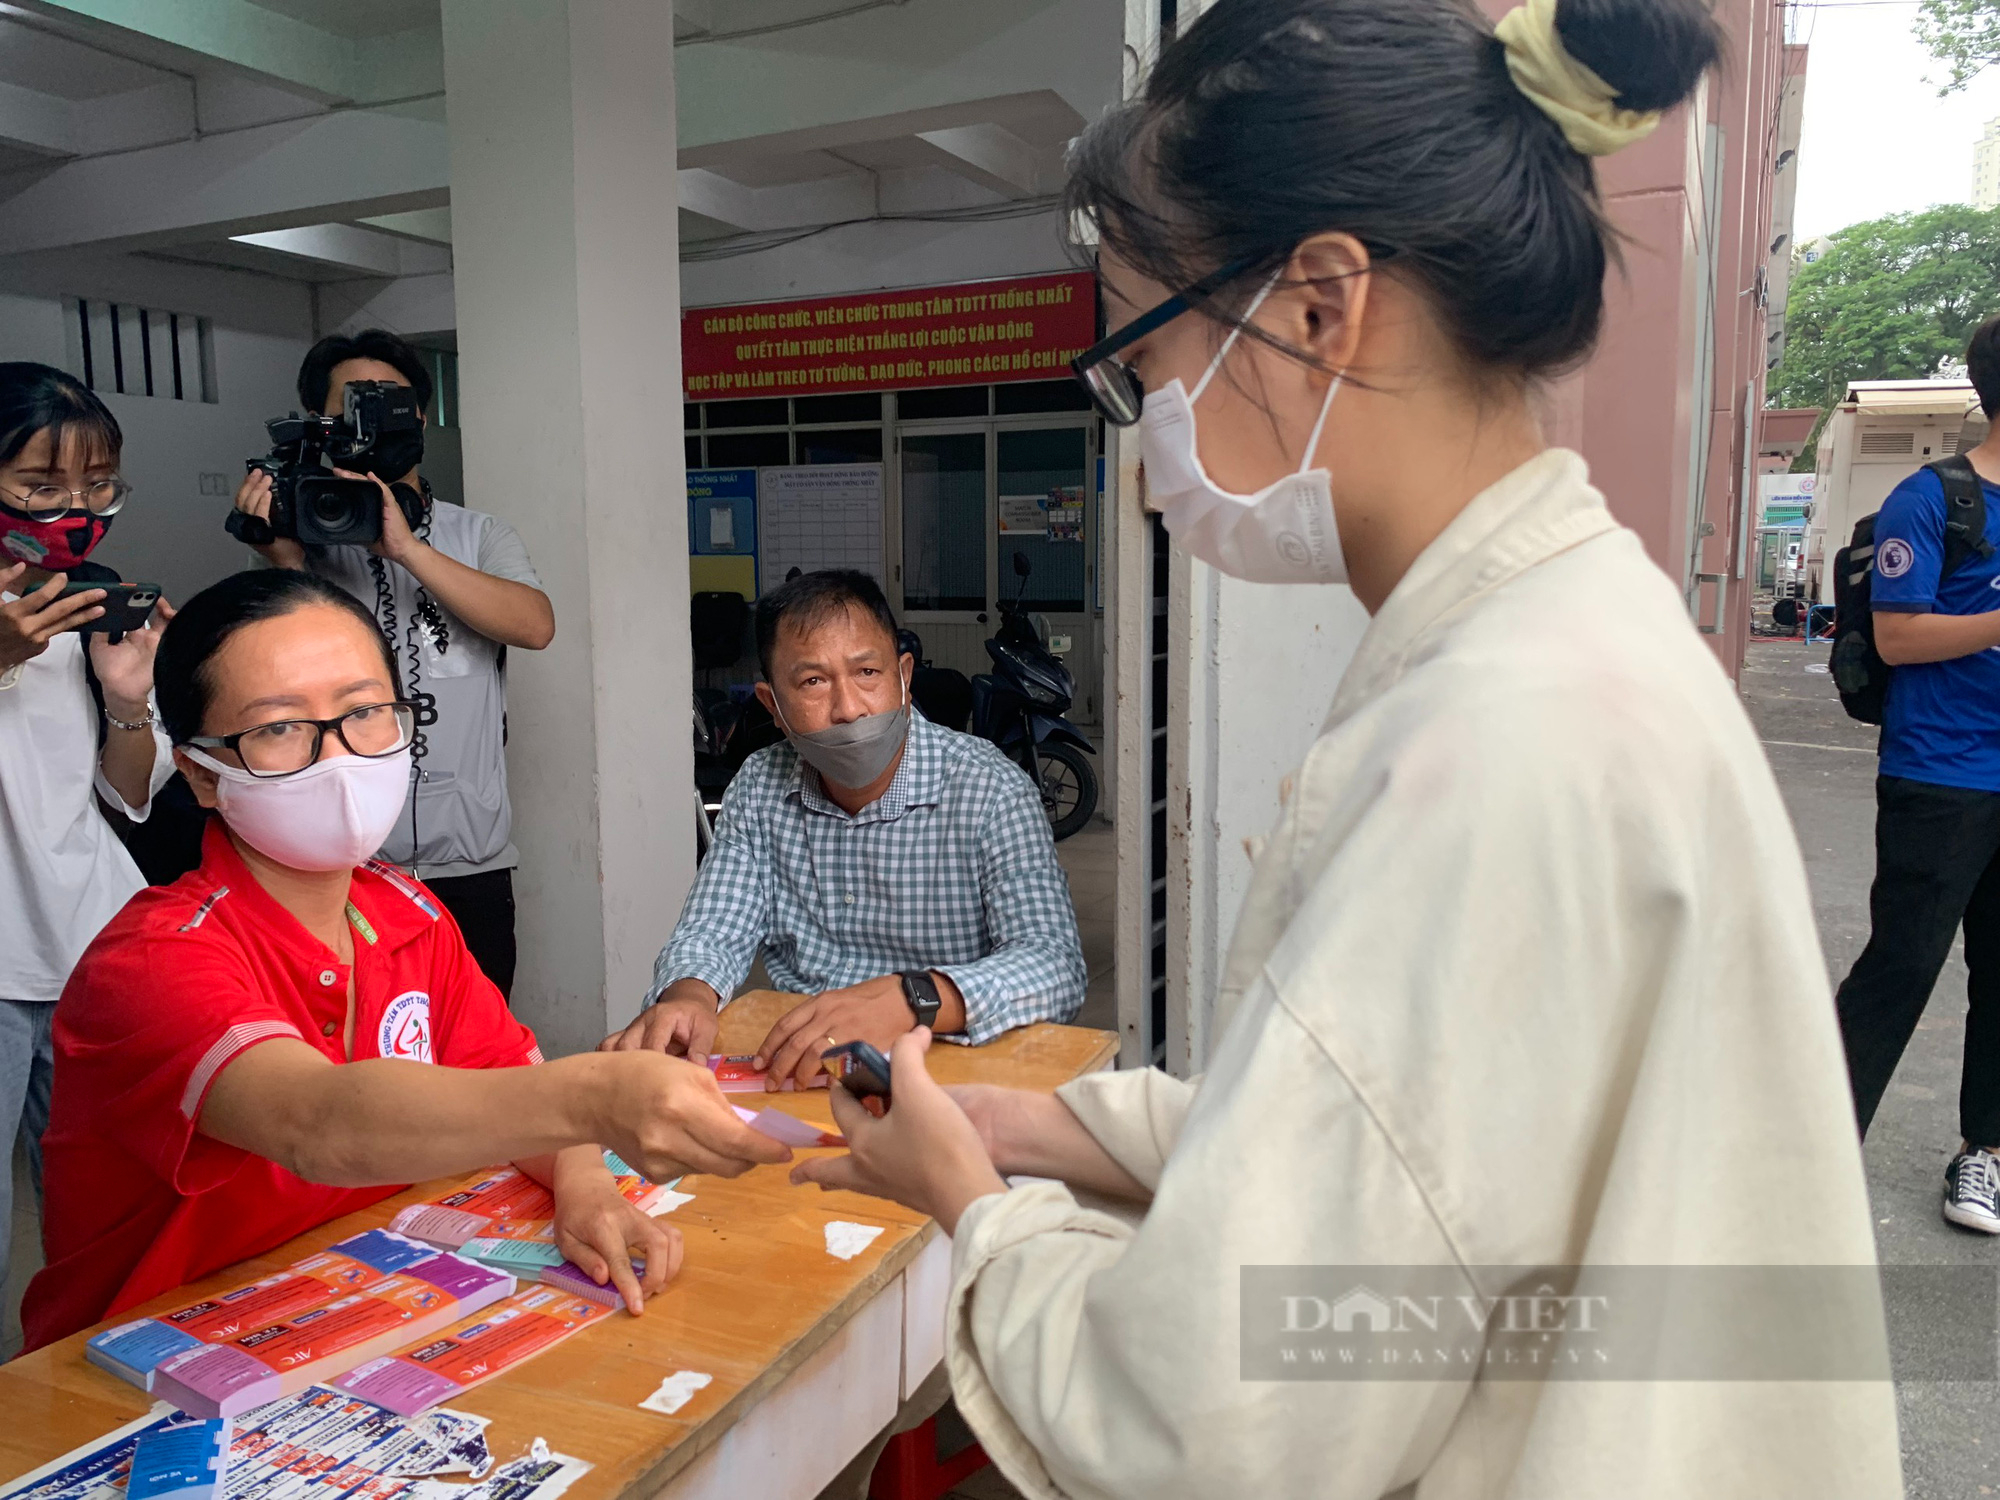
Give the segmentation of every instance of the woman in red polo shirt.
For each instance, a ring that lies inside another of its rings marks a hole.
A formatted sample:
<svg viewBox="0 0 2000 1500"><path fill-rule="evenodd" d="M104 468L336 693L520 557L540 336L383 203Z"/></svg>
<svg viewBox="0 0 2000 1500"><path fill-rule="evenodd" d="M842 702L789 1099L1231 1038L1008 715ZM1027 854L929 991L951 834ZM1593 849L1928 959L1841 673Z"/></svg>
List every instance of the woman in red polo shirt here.
<svg viewBox="0 0 2000 1500"><path fill-rule="evenodd" d="M302 572L268 570L236 574L191 599L161 639L154 676L159 710L180 765L212 817L199 870L136 896L85 951L58 1003L52 1117L45 1140L47 1266L29 1286L22 1317L33 1348L391 1194L406 1184L509 1160L554 1189L558 1245L597 1281L615 1280L634 1314L679 1266L680 1237L625 1202L602 1163L600 1142L655 1179L695 1171L731 1176L790 1152L740 1123L706 1069L653 1052L589 1053L544 1064L534 1040L472 960L453 920L419 883L370 858L407 796L414 719L374 620L343 590Z"/></svg>

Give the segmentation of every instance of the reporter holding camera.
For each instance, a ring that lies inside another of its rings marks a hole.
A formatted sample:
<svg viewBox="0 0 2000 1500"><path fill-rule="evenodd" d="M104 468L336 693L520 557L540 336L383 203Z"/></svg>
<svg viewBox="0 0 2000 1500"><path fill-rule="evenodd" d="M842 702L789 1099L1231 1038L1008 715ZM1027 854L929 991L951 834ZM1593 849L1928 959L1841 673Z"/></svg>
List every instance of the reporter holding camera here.
<svg viewBox="0 0 2000 1500"><path fill-rule="evenodd" d="M100 796L136 823L148 818L152 796L172 773L170 747L157 729L150 699L155 646L171 610L162 599L144 625L115 640L100 623L120 618L115 588L64 589L75 583L118 585L113 570L87 561L130 491L118 473L123 433L104 403L74 378L45 364L0 362L0 647L0 930L0 1286L6 1281L14 1143L25 1139L35 1191L41 1192L40 1141L51 1105L53 1005L85 945L146 882L95 803Z"/></svg>
<svg viewBox="0 0 2000 1500"><path fill-rule="evenodd" d="M380 853L424 880L457 919L476 961L505 997L511 993L516 955L511 872L520 859L513 843L504 754L506 649L544 649L554 637L554 612L517 532L501 519L460 506L437 503L418 470L424 444L421 423L412 430L385 430L334 473L373 480L382 501L380 540L369 545L304 545L290 534L254 546L268 564L307 570L335 583L372 610L415 702L434 702L436 721L420 728L410 799ZM347 412L350 384L364 395L373 381L411 389L420 417L430 409L433 383L418 351L388 331L324 338L309 351L299 371L297 394L307 410L331 417ZM253 468L235 495L236 511L270 522L274 478ZM367 427L366 402L354 406Z"/></svg>

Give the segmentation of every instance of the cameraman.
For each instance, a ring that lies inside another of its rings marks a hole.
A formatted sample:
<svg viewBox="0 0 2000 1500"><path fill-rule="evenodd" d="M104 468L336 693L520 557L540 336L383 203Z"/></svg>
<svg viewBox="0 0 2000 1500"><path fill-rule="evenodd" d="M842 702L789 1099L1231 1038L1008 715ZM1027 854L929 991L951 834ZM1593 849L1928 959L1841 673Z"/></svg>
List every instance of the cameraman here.
<svg viewBox="0 0 2000 1500"><path fill-rule="evenodd" d="M519 536L504 520L460 506L436 503L420 472L422 430L387 434L359 464L382 490L382 539L372 546L306 546L284 537L255 548L270 565L307 570L333 581L374 611L411 696L434 696L437 720L423 731L411 797L381 855L417 875L450 909L480 967L505 996L510 995L516 956L511 872L519 860L513 845L504 753L506 648L544 649L554 637L554 613ZM297 388L301 404L315 413L339 415L348 383L377 380L410 387L426 414L433 395L430 375L416 349L385 330L321 339L301 363ZM253 469L235 495L235 509L270 520L272 476ZM421 497L420 520L413 529L390 486Z"/></svg>

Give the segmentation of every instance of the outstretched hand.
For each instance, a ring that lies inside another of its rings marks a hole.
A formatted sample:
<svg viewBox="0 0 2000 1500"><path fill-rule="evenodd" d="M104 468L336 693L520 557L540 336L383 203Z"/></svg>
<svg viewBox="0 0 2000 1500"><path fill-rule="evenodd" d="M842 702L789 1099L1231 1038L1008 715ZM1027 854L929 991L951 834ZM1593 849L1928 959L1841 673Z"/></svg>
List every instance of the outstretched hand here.
<svg viewBox="0 0 2000 1500"><path fill-rule="evenodd" d="M831 1090L833 1113L851 1148L847 1155L809 1158L795 1166L790 1177L796 1185L815 1181L824 1189L846 1189L890 1199L937 1220L948 1235L954 1232L963 1210L980 1197L1006 1191L1006 1183L995 1168L977 1128L951 1096L929 1075L923 1059L932 1041L929 1028L918 1027L895 1042L891 1058L894 1093L892 1106L879 1118L839 1085Z"/></svg>

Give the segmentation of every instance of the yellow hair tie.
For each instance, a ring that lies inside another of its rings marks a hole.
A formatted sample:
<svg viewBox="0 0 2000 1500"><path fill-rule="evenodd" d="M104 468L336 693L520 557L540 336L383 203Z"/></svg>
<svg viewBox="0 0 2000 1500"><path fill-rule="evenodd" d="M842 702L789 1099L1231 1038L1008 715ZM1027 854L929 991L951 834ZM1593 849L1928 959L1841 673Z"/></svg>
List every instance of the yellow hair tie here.
<svg viewBox="0 0 2000 1500"><path fill-rule="evenodd" d="M1650 135L1661 119L1661 111L1637 111L1615 108L1616 91L1594 71L1567 53L1556 27L1557 0L1527 0L1500 21L1494 33L1504 45L1506 62L1513 82L1534 104L1556 122L1573 148L1584 155L1609 155Z"/></svg>

